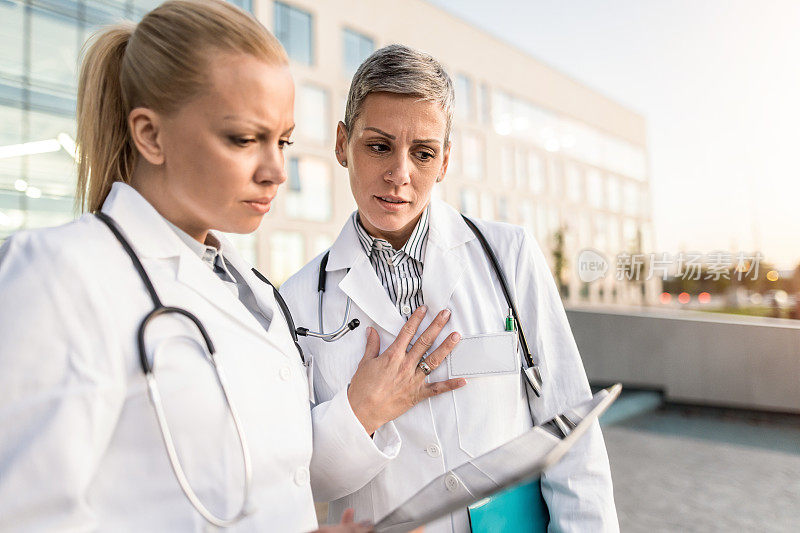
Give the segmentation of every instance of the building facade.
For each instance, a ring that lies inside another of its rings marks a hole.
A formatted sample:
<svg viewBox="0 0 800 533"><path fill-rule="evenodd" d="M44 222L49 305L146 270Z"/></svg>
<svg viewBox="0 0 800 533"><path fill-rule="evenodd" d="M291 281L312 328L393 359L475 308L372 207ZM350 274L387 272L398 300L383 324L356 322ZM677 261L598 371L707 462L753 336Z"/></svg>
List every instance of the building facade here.
<svg viewBox="0 0 800 533"><path fill-rule="evenodd" d="M388 1L356 0L246 0L234 2L255 14L281 41L289 53L296 84L296 144L287 151L288 180L256 235L235 238L244 254L279 283L331 244L354 207L346 170L337 165L333 153L336 125L342 118L350 80L359 63L378 47L398 42L429 52L444 63L454 80L457 99L448 176L433 193L467 214L522 225L537 238L562 286L567 303L625 303L654 302L660 288L656 281L638 284L616 278L616 254L650 251L654 248L644 118L506 43L421 0ZM76 67L82 42L97 27L123 17L135 20L159 2L95 0L0 0L0 185L0 240L18 229L61 223L74 217L73 200ZM575 269L577 253L587 247L601 252L611 264L604 279L582 284Z"/></svg>

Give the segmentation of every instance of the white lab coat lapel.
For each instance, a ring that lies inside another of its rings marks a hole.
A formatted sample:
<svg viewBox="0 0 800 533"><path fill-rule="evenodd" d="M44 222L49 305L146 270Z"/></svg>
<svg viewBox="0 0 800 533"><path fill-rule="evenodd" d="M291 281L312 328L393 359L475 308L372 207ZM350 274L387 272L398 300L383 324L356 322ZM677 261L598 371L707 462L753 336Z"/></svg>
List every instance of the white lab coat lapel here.
<svg viewBox="0 0 800 533"><path fill-rule="evenodd" d="M117 223L144 264L146 260L156 260L172 271L176 279L255 334L266 339L266 333L263 328L216 275L179 238L150 203L134 189L125 183L115 182L101 210L112 217ZM178 302L163 301L164 305L182 305ZM151 274L157 293L158 289L157 280Z"/></svg>
<svg viewBox="0 0 800 533"><path fill-rule="evenodd" d="M233 245L223 236L218 233L213 232L221 244L221 250L224 256L240 274L253 292L258 306L264 312L272 316L268 331L270 339L287 357L299 357L288 325L281 309L276 300L272 287L255 276L250 265L241 257ZM264 332L263 327L254 320L260 331ZM252 318L249 312L247 313Z"/></svg>
<svg viewBox="0 0 800 533"><path fill-rule="evenodd" d="M464 244L475 237L463 221L459 213L443 202L433 200L431 208L430 226L424 261L422 284L424 302L432 312L428 317L432 317L441 310L447 308L454 290L460 281L468 263L468 258Z"/></svg>
<svg viewBox="0 0 800 533"><path fill-rule="evenodd" d="M381 283L359 241L351 219L348 219L341 233L331 248L326 271L331 272L347 268L351 269L341 281L338 286L353 302L357 306L380 327L395 336L406 322L393 304Z"/></svg>

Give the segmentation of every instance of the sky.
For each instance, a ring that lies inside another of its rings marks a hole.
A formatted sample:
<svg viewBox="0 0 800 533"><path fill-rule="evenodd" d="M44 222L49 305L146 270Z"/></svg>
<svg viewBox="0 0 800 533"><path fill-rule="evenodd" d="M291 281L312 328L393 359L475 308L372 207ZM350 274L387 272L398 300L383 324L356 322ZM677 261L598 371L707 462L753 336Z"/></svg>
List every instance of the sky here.
<svg viewBox="0 0 800 533"><path fill-rule="evenodd" d="M792 268L800 262L800 30L800 0L548 0L428 0L451 13L531 54L536 58L646 117L656 252L700 251L760 252L780 268Z"/></svg>

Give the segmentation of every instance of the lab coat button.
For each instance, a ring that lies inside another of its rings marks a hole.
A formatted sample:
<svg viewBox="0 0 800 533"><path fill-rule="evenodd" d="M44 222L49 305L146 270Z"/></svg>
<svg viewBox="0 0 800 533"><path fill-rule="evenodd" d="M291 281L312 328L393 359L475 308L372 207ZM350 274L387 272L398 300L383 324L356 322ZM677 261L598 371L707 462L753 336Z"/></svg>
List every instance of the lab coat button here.
<svg viewBox="0 0 800 533"><path fill-rule="evenodd" d="M455 475L451 473L445 477L445 486L448 491L455 491L459 484L459 480Z"/></svg>
<svg viewBox="0 0 800 533"><path fill-rule="evenodd" d="M279 374L281 379L285 381L289 380L291 376L291 369L289 366L285 366L280 369Z"/></svg>
<svg viewBox="0 0 800 533"><path fill-rule="evenodd" d="M411 314L411 307L408 305L404 305L403 307L402 305L401 311L403 315L407 315Z"/></svg>
<svg viewBox="0 0 800 533"><path fill-rule="evenodd" d="M308 483L310 478L310 474L308 468L301 466L295 472L294 480L297 485L302 486Z"/></svg>
<svg viewBox="0 0 800 533"><path fill-rule="evenodd" d="M429 444L426 448L426 452L430 457L435 458L439 457L441 455L441 451L440 447L436 444Z"/></svg>

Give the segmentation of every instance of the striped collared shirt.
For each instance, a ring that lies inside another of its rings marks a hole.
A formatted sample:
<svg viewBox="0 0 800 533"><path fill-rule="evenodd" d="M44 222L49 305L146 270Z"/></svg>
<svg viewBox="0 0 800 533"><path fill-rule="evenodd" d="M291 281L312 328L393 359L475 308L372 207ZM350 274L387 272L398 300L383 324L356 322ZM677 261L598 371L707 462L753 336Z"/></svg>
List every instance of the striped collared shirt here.
<svg viewBox="0 0 800 533"><path fill-rule="evenodd" d="M359 220L357 211L352 218L360 244L367 255L382 285L402 316L407 319L416 308L423 304L422 281L423 264L428 235L430 204L424 211L405 245L399 250L395 250L387 240L370 236Z"/></svg>

